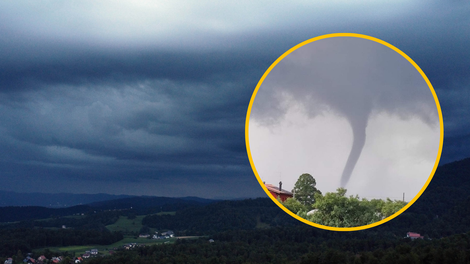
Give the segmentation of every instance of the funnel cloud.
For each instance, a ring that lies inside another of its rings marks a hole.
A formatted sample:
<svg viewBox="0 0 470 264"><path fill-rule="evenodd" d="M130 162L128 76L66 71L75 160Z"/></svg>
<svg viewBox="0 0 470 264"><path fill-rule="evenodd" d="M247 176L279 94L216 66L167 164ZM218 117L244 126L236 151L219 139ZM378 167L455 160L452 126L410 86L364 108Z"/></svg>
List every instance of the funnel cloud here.
<svg viewBox="0 0 470 264"><path fill-rule="evenodd" d="M366 137L366 124L361 124L358 122L350 122L353 134L353 144L347 161L342 174L341 181L341 187L345 187L349 180L356 164L359 158L365 143Z"/></svg>
<svg viewBox="0 0 470 264"><path fill-rule="evenodd" d="M328 113L347 120L351 130L352 138L352 144L349 155L344 162L344 168L339 183L341 187L346 187L350 181L367 139L367 129L370 118L381 113L396 116L405 121L417 118L432 128L438 127L438 114L432 94L423 78L415 68L403 57L391 49L373 41L354 37L336 37L316 41L299 48L287 56L274 67L263 82L258 91L253 104L250 119L266 127L273 127L282 121L289 109L296 107L300 109L311 119Z"/></svg>

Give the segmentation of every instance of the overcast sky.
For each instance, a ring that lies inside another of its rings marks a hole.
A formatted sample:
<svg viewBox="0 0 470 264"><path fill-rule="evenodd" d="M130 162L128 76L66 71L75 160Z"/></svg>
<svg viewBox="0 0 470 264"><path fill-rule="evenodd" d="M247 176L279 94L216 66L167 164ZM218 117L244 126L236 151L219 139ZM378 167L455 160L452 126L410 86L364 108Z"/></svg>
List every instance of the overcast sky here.
<svg viewBox="0 0 470 264"><path fill-rule="evenodd" d="M421 74L402 56L388 47L368 39L349 37L332 37L307 44L290 53L270 71L257 92L250 115L249 138L250 149L257 172L263 181L277 184L281 179L286 189L291 190L301 173L311 173L316 180L318 188L324 192L333 192L339 187L346 187L349 193L371 198L401 197L403 191L410 201L423 186L431 174L438 157L440 130L437 107L431 91Z"/></svg>
<svg viewBox="0 0 470 264"><path fill-rule="evenodd" d="M244 123L250 98L259 79L274 60L290 48L307 39L328 33L347 32L366 34L386 41L408 54L424 71L433 85L441 103L445 127L445 138L442 163L470 157L470 125L468 121L470 96L468 71L470 34L470 4L465 1L326 1L322 3L302 1L274 4L269 1L240 1L229 3L213 1L0 1L0 189L21 192L55 192L133 194L138 195L222 197L244 197L265 196L250 167L244 142ZM343 119L336 126L347 126Z"/></svg>

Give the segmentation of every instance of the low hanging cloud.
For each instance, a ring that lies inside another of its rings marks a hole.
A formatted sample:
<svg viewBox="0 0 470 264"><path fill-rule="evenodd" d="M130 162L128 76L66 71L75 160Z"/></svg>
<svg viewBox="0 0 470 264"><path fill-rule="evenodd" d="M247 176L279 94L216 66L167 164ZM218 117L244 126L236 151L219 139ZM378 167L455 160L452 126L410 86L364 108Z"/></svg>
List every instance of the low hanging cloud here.
<svg viewBox="0 0 470 264"><path fill-rule="evenodd" d="M366 129L371 115L384 112L398 116L403 119L408 119L416 116L431 127L438 125L438 116L435 102L431 92L421 75L407 60L390 48L369 40L350 37L338 37L320 40L306 45L294 51L277 64L263 82L256 96L250 117L264 125L270 125L279 122L289 108L295 105L300 105L311 119L327 110L343 117L349 122L353 135L353 143L350 154L344 168L341 180L341 186L345 187L359 158L366 139Z"/></svg>
<svg viewBox="0 0 470 264"><path fill-rule="evenodd" d="M34 164L45 166L87 170L91 168L99 170L125 164L131 170L141 170L148 166L159 173L146 173L140 178L185 177L194 174L203 174L217 171L224 167L236 174L241 171L249 171L245 164L246 160L233 158L237 156L244 156L245 149L238 144L243 138L243 116L229 113L235 108L227 109L224 98L229 97L234 99L234 104L246 97L242 94L234 95L233 85L229 83L219 83L217 93L212 86L204 83L191 83L162 80L149 80L138 82L129 82L119 85L90 84L86 86L58 85L38 90L24 90L20 93L7 94L10 98L7 103L0 105L0 110L8 115L0 116L1 126L0 145L5 149L11 149L3 159L13 163ZM118 177L116 174L103 173L98 178L108 179ZM123 176L122 180L138 180L139 177L127 178ZM219 102L208 105L206 101ZM83 174L83 178L89 178L88 174Z"/></svg>

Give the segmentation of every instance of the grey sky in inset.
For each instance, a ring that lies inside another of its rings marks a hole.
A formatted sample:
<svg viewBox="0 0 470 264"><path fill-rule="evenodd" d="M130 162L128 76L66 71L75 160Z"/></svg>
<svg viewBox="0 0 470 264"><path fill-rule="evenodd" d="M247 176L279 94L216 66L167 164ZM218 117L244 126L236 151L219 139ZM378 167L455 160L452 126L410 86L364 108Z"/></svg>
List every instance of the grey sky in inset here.
<svg viewBox="0 0 470 264"><path fill-rule="evenodd" d="M347 37L336 37L316 41L301 47L289 54L273 68L261 85L254 101L250 119L254 124L250 129L250 135L255 134L250 144L256 168L262 170L270 164L295 163L295 158L304 159L302 151L307 145L315 150L309 151L310 159L320 159L332 163L337 160L343 160L341 175L330 174L332 170L337 171L338 163L329 171L325 168L319 171L311 166L312 174L329 174L328 182L336 182L336 186L348 187L357 185L357 174L354 170L357 162L368 165L370 170L366 174L375 173L377 179L384 182L393 177L397 178L409 193L409 186L413 186L415 195L428 178L436 160L439 140L439 125L436 105L431 92L421 75L406 59L388 47L366 39ZM433 162L401 169L397 173L411 175L419 171L422 181L417 185L408 183L398 176L386 171L389 167L394 170L393 165L400 166L413 155L424 148L433 150L420 157L428 161L430 157ZM350 137L351 141L345 141L340 145L335 142L317 147L311 142L331 140L327 133L318 139L319 135L295 134L295 129L313 129L304 118L313 120L317 117L321 117L323 121L315 123L316 129L333 133L340 133L337 137ZM271 137L272 142L266 145L283 145L283 149L291 149L294 153L284 156L286 161L266 159L262 154L273 155L274 150L259 148L259 143L255 140L264 141ZM387 152L385 147L389 141L384 135L389 136L391 141L397 137L397 143L412 139L408 151ZM279 171L279 175L266 175L259 173L261 178L267 177L272 181L281 177L287 178L290 183L297 175L293 173L293 166L287 165L289 171ZM370 120L384 123L388 118L393 125L384 131L374 127L377 123L372 124L372 142L368 142ZM421 123L426 126L413 127L422 133L422 139L427 143L420 143L419 149L413 150L416 135L410 130L414 123ZM368 151L376 147L378 159L360 160L364 144ZM344 119L348 126L328 124L328 119ZM344 150L346 144L351 150L344 160ZM299 151L292 149L296 141L300 142ZM277 139L262 133L278 133ZM293 116L292 108L298 111ZM365 181L362 186L370 186ZM374 189L382 189L375 184ZM330 150L337 147L337 152Z"/></svg>

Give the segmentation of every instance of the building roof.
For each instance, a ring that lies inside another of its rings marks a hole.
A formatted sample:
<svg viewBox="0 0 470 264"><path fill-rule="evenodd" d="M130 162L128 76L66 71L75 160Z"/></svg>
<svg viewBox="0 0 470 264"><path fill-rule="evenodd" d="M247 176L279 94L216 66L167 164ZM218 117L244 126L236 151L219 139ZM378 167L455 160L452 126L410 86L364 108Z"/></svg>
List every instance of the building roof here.
<svg viewBox="0 0 470 264"><path fill-rule="evenodd" d="M407 235L408 237L417 238L418 238L422 237L420 234L412 232L408 232Z"/></svg>
<svg viewBox="0 0 470 264"><path fill-rule="evenodd" d="M284 189L279 190L279 187L275 186L271 184L265 184L265 185L269 191L270 191L277 194L283 194L291 196L293 196L293 193L290 192Z"/></svg>

